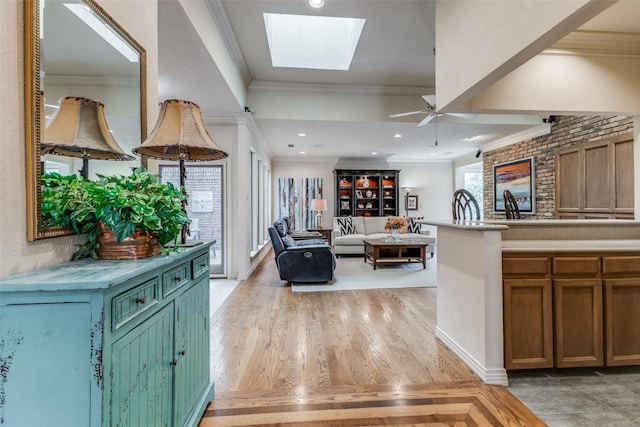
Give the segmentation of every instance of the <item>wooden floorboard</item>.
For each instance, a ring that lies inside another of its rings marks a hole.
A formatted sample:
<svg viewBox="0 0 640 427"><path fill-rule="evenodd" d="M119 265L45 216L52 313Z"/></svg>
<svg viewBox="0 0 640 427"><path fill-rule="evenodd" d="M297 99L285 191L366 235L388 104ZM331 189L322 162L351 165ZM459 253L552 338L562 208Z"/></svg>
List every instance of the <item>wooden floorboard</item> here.
<svg viewBox="0 0 640 427"><path fill-rule="evenodd" d="M503 387L484 385L460 360L435 338L436 290L432 288L386 289L292 294L290 286L279 279L272 256L268 256L249 281L242 281L212 319L211 332L212 375L216 390L215 400L209 405L200 423L200 427L236 425L347 426L353 425L390 426L544 426L542 422Z"/></svg>

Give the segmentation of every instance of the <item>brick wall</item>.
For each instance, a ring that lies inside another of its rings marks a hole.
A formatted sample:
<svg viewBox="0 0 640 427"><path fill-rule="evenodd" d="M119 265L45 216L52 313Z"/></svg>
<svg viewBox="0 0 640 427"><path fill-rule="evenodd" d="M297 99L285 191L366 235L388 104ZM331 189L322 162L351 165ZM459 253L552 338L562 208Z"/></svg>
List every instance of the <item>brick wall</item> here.
<svg viewBox="0 0 640 427"><path fill-rule="evenodd" d="M536 204L535 215L526 217L549 218L555 218L555 151L564 148L628 132L633 132L633 117L621 116L604 117L582 116L556 116L556 122L551 125L551 133L546 135L490 151L483 152L484 219L504 219L504 212L496 213L492 210L494 205L493 176L493 165L523 158L535 157Z"/></svg>

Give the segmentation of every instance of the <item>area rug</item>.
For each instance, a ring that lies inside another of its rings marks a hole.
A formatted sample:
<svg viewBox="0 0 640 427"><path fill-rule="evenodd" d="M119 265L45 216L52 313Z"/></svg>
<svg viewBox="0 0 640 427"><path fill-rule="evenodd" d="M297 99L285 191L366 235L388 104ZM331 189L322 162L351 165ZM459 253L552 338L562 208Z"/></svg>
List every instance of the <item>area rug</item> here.
<svg viewBox="0 0 640 427"><path fill-rule="evenodd" d="M394 288L425 287L436 287L436 258L428 258L426 270L420 263L406 263L380 266L379 264L374 272L371 262L364 263L362 257L343 257L338 258L335 273L335 278L332 282L304 284L292 283L292 292L310 292Z"/></svg>

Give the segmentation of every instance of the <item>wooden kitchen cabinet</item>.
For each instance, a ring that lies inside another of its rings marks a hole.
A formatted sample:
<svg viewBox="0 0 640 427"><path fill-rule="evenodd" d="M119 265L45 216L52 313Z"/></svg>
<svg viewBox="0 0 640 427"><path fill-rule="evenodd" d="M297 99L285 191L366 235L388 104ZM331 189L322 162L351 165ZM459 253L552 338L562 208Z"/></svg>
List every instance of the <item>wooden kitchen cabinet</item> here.
<svg viewBox="0 0 640 427"><path fill-rule="evenodd" d="M530 369L552 367L574 367L640 365L640 253L619 251L610 253L579 252L573 253L502 253L505 368L510 369Z"/></svg>
<svg viewBox="0 0 640 427"><path fill-rule="evenodd" d="M550 279L504 279L504 325L505 347L505 368L510 369L525 369L554 367L553 352L552 287Z"/></svg>
<svg viewBox="0 0 640 427"><path fill-rule="evenodd" d="M553 281L554 295L555 363L555 367L577 367L604 366L603 345L603 309L602 284L601 279L577 278L559 279Z"/></svg>

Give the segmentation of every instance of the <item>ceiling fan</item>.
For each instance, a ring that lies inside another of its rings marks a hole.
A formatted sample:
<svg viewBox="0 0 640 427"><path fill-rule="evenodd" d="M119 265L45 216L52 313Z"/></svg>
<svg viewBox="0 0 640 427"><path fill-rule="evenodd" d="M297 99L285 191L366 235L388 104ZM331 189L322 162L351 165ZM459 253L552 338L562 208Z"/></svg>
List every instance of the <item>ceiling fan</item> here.
<svg viewBox="0 0 640 427"><path fill-rule="evenodd" d="M423 95L422 97L427 104L427 108L422 110L407 112L403 113L393 114L388 117L394 118L412 115L416 114L420 114L429 113L417 126L418 127L424 126L437 116L443 114L468 119L472 119L476 117L476 114L453 113L438 113L436 107L435 103L436 99L435 95Z"/></svg>

